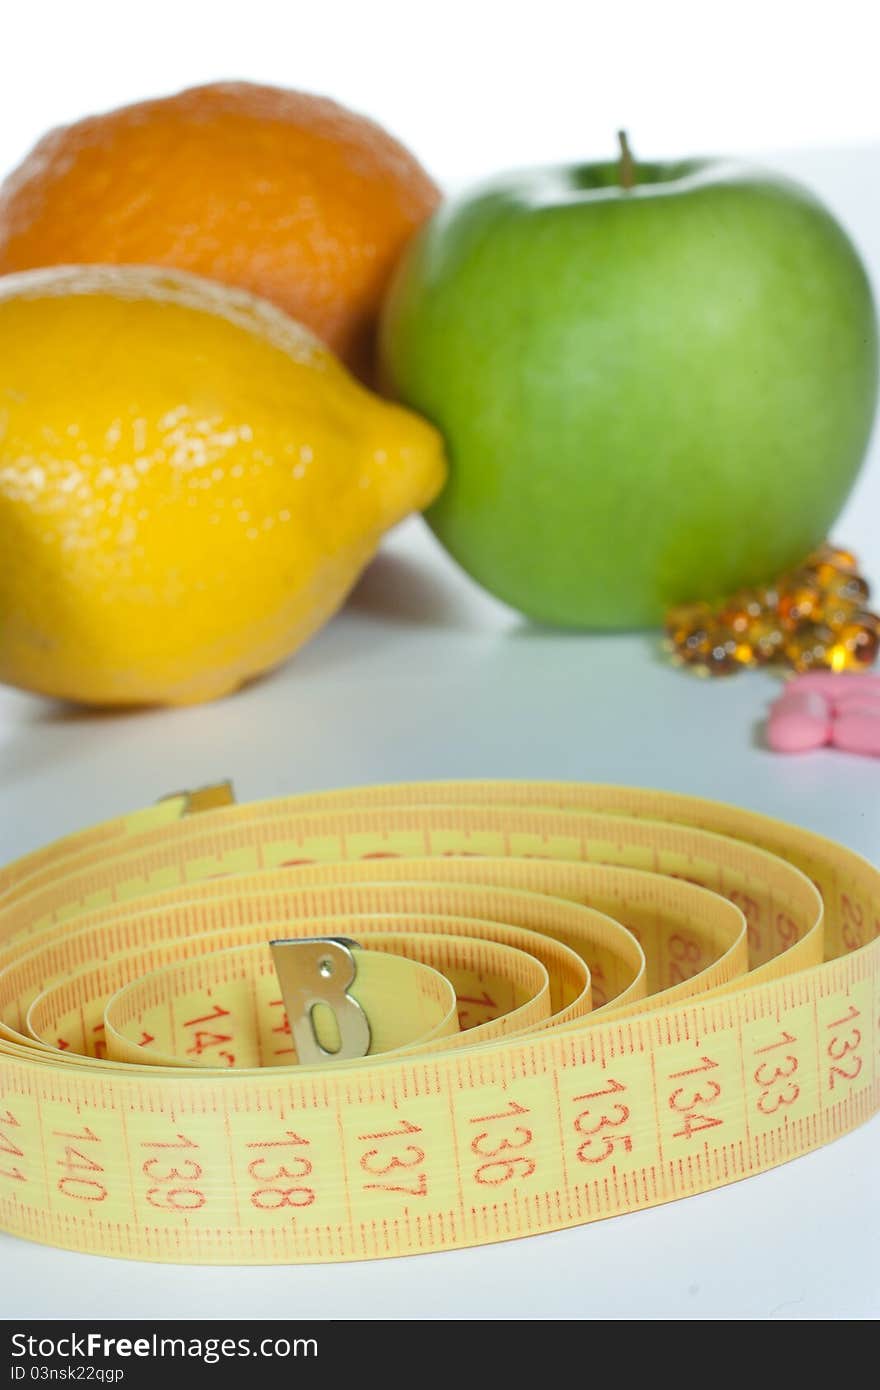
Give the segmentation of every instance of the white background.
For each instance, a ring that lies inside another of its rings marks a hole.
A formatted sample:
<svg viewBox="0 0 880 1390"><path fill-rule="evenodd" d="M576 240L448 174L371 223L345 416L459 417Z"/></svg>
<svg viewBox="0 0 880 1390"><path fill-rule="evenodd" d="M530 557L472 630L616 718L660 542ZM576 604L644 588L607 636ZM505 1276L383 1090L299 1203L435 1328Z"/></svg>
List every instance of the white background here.
<svg viewBox="0 0 880 1390"><path fill-rule="evenodd" d="M199 81L239 76L323 91L380 119L408 142L440 180L453 184L516 163L605 155L620 124L644 156L751 151L810 182L845 220L880 284L880 103L877 98L878 27L863 4L577 4L261 3L32 3L3 12L3 76L0 85L0 171L11 165L47 126L107 106ZM124 716L92 716L12 692L0 693L0 851L5 859L80 825L150 801L165 791L233 774L241 799L365 781L458 776L568 777L662 786L738 802L824 831L880 860L880 764L830 753L783 760L761 748L760 721L776 685L763 675L707 686L671 671L647 637L582 638L532 630L471 587L414 521L393 536L346 611L284 670L230 700L205 709ZM78 1256L0 1238L4 1316L165 1316L846 1318L880 1313L880 1126L875 1122L825 1150L733 1188L593 1227L487 1249L363 1266L235 1271L138 1266ZM875 580L880 580L880 465L876 446L836 534L859 550Z"/></svg>
<svg viewBox="0 0 880 1390"><path fill-rule="evenodd" d="M241 76L326 93L386 123L440 178L464 178L535 160L596 158L608 152L618 126L628 126L637 152L651 156L859 144L880 139L880 104L877 99L878 18L872 0L702 0L616 3L612 0L348 0L148 0L31 0L2 6L0 168L16 161L47 127L104 108L203 81Z"/></svg>

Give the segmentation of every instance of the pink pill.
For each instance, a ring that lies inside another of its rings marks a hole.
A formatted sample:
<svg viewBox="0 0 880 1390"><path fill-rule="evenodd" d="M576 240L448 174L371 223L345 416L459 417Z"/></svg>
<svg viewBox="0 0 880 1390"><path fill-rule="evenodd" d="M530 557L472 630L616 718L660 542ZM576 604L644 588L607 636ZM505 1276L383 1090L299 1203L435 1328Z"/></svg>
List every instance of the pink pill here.
<svg viewBox="0 0 880 1390"><path fill-rule="evenodd" d="M828 701L818 691L802 691L789 687L771 708L767 725L767 742L772 751L788 753L807 751L826 745L830 741L831 727L831 709Z"/></svg>
<svg viewBox="0 0 880 1390"><path fill-rule="evenodd" d="M832 701L833 706L836 713L843 713L853 708L874 711L880 716L880 691L875 693L868 689L850 690L843 693Z"/></svg>
<svg viewBox="0 0 880 1390"><path fill-rule="evenodd" d="M880 703L874 702L858 705L854 700L850 700L844 709L836 715L832 723L831 739L832 745L840 750L870 756L880 756Z"/></svg>
<svg viewBox="0 0 880 1390"><path fill-rule="evenodd" d="M880 694L880 674L866 673L848 673L814 672L798 676L786 684L786 691L814 691L835 702L841 698L855 692L862 693Z"/></svg>

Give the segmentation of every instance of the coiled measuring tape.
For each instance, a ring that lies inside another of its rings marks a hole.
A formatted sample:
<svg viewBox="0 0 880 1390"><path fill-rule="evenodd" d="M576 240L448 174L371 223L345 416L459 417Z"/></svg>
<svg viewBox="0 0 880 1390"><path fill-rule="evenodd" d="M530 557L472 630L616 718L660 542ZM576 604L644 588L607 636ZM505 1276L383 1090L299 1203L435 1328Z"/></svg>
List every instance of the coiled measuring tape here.
<svg viewBox="0 0 880 1390"><path fill-rule="evenodd" d="M812 1150L854 1127L878 1109L880 872L855 853L807 832L728 806L662 793L592 785L478 782L365 788L236 806L222 787L179 797L62 840L15 863L0 874L0 1227L19 1236L78 1250L148 1260L225 1263L334 1261L440 1250L554 1230L718 1187Z"/></svg>

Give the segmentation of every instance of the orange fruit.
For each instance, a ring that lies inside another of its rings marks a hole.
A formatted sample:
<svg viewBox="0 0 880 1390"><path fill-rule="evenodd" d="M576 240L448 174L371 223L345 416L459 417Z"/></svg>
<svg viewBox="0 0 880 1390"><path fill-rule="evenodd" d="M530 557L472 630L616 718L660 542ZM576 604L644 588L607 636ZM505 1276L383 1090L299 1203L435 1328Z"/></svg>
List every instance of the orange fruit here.
<svg viewBox="0 0 880 1390"><path fill-rule="evenodd" d="M0 188L0 274L44 266L91 263L150 264L183 269L258 293L310 328L359 374L371 378L375 324L386 284L403 247L439 201L439 190L411 154L377 124L325 98L246 82L203 86L94 116L48 133Z"/></svg>

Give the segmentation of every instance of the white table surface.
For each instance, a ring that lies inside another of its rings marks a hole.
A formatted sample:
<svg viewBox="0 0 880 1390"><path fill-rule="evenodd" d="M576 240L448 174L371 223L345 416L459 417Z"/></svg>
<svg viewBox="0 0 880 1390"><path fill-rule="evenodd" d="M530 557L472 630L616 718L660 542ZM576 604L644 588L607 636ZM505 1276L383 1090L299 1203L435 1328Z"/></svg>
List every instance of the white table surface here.
<svg viewBox="0 0 880 1390"><path fill-rule="evenodd" d="M373 781L468 777L569 778L649 785L732 801L816 829L880 861L880 762L825 751L799 758L774 757L761 746L760 721L777 684L768 676L750 675L710 685L670 669L650 636L582 637L532 629L476 590L443 555L418 519L392 536L345 611L287 667L228 700L201 708L122 715L93 715L10 691L0 692L0 855L4 860L90 822L148 803L167 791L232 776L240 800ZM482 1249L348 1266L224 1269L143 1265L77 1255L0 1237L3 1317L258 1317L727 1318L793 1319L867 1317L880 1313L880 1119L822 1150L730 1188L592 1226ZM780 162L812 183L846 219L880 282L880 149L788 157ZM880 582L880 450L877 444L835 535L858 550L872 579Z"/></svg>

